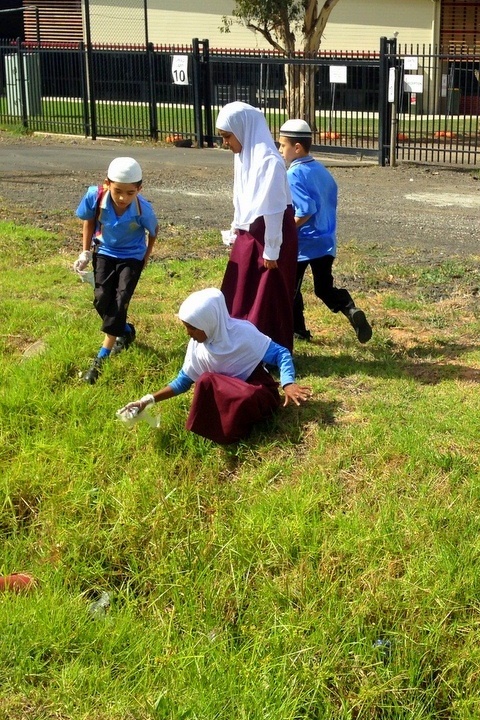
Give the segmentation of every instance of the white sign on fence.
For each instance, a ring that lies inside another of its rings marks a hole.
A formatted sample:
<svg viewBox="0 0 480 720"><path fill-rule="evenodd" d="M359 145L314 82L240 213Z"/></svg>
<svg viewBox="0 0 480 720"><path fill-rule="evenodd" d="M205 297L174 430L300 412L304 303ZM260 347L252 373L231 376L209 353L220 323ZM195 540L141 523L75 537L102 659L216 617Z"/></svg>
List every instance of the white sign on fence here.
<svg viewBox="0 0 480 720"><path fill-rule="evenodd" d="M178 55L172 57L172 75L174 84L183 85L189 85L188 72L188 56L184 55Z"/></svg>
<svg viewBox="0 0 480 720"><path fill-rule="evenodd" d="M334 65L336 66L329 66L329 80L331 84L347 84L347 66L340 66Z"/></svg>
<svg viewBox="0 0 480 720"><path fill-rule="evenodd" d="M442 74L441 83L441 97L447 97L448 79L448 75L446 74Z"/></svg>
<svg viewBox="0 0 480 720"><path fill-rule="evenodd" d="M418 57L416 56L405 56L404 59L404 69L407 70L411 70L415 71L418 70Z"/></svg>
<svg viewBox="0 0 480 720"><path fill-rule="evenodd" d="M395 98L395 85L396 71L394 67L390 67L389 70L388 93L388 102L393 103Z"/></svg>
<svg viewBox="0 0 480 720"><path fill-rule="evenodd" d="M423 93L423 75L410 74L404 76L404 92L417 93Z"/></svg>

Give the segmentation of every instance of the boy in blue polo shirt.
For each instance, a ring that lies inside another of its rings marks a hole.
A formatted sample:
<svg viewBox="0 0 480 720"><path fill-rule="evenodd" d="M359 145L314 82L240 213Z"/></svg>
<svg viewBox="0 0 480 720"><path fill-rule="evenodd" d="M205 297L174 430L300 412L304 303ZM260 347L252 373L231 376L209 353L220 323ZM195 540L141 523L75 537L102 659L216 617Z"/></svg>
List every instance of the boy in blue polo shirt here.
<svg viewBox="0 0 480 720"><path fill-rule="evenodd" d="M294 306L294 333L298 339L311 340L311 334L305 325L303 298L301 292L301 287L306 268L310 265L312 272L315 293L332 312L343 312L353 327L360 343L366 343L372 337L372 330L363 311L356 306L348 290L335 288L332 273L332 268L336 253L337 184L329 171L309 154L312 141L312 133L310 127L304 120L292 119L283 124L280 130L279 149L288 166L287 176L291 191L298 234L299 248Z"/></svg>
<svg viewBox="0 0 480 720"><path fill-rule="evenodd" d="M129 347L135 338L135 327L127 321L127 310L138 281L152 251L158 232L157 219L150 203L139 194L142 184L142 170L137 161L129 157L117 157L110 163L103 189L96 186L89 187L75 213L83 222L83 250L74 264L74 271L82 272L92 259L95 281L94 306L102 320L102 330L105 334L104 342L91 366L84 376L86 383L94 384L98 378L103 363L110 355L116 354Z"/></svg>

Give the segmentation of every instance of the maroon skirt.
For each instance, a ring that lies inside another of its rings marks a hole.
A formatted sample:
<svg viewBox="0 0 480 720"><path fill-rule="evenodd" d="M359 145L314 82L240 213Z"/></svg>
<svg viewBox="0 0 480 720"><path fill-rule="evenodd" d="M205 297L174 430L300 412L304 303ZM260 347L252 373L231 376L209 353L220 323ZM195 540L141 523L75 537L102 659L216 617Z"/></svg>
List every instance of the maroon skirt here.
<svg viewBox="0 0 480 720"><path fill-rule="evenodd" d="M263 217L258 218L251 224L249 231L239 230L228 261L221 288L226 300L227 309L232 317L249 320L263 333L279 344L293 351L293 301L295 286L298 246L297 232L294 220L293 208L289 205L285 212L283 222L283 239L278 260L278 269L268 270L263 266L264 238L265 226Z"/></svg>
<svg viewBox="0 0 480 720"><path fill-rule="evenodd" d="M278 385L262 365L259 365L246 381L210 372L203 373L195 384L194 396L186 424L188 430L220 444L229 444L245 438L250 434L252 427L256 422L268 418L278 407L280 403Z"/></svg>

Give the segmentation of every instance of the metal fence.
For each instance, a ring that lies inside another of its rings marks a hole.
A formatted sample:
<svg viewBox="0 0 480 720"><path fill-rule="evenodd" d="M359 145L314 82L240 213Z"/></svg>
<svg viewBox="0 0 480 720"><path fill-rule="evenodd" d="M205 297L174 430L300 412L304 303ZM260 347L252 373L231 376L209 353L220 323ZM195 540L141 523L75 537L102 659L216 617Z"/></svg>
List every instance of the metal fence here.
<svg viewBox="0 0 480 720"><path fill-rule="evenodd" d="M429 46L404 46L401 53L394 49L386 58L386 63L397 71L395 106L396 111L392 126L397 130L395 138L389 143L392 147L390 157L395 155L402 160L464 164L475 164L480 161L479 149L480 141L479 129L480 101L479 66L480 54L445 52L433 52Z"/></svg>
<svg viewBox="0 0 480 720"><path fill-rule="evenodd" d="M275 53L211 50L207 41L194 40L191 46L105 46L80 43L74 46L32 45L0 40L0 124L22 126L30 131L76 134L88 137L124 137L194 143L201 147L215 143L215 120L219 107L233 100L243 100L262 109L276 140L282 123L290 116L305 116L314 128L314 149L376 156L381 164L393 164L398 160L474 164L478 161L480 101L479 76L480 56L437 52L429 47L398 46L395 39L382 38L379 53L320 53L311 60L298 55L287 59Z"/></svg>

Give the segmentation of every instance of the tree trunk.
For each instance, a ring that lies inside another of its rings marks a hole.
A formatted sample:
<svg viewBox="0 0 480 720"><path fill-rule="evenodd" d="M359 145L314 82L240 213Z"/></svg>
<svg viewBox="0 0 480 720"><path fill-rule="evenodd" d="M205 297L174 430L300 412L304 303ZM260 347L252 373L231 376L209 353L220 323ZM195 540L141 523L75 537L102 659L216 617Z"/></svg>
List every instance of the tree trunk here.
<svg viewBox="0 0 480 720"><path fill-rule="evenodd" d="M316 128L315 111L315 89L316 69L314 65L300 64L288 64L286 67L286 85L285 89L286 105L286 111L289 118L300 118L306 121L310 126L313 132Z"/></svg>

